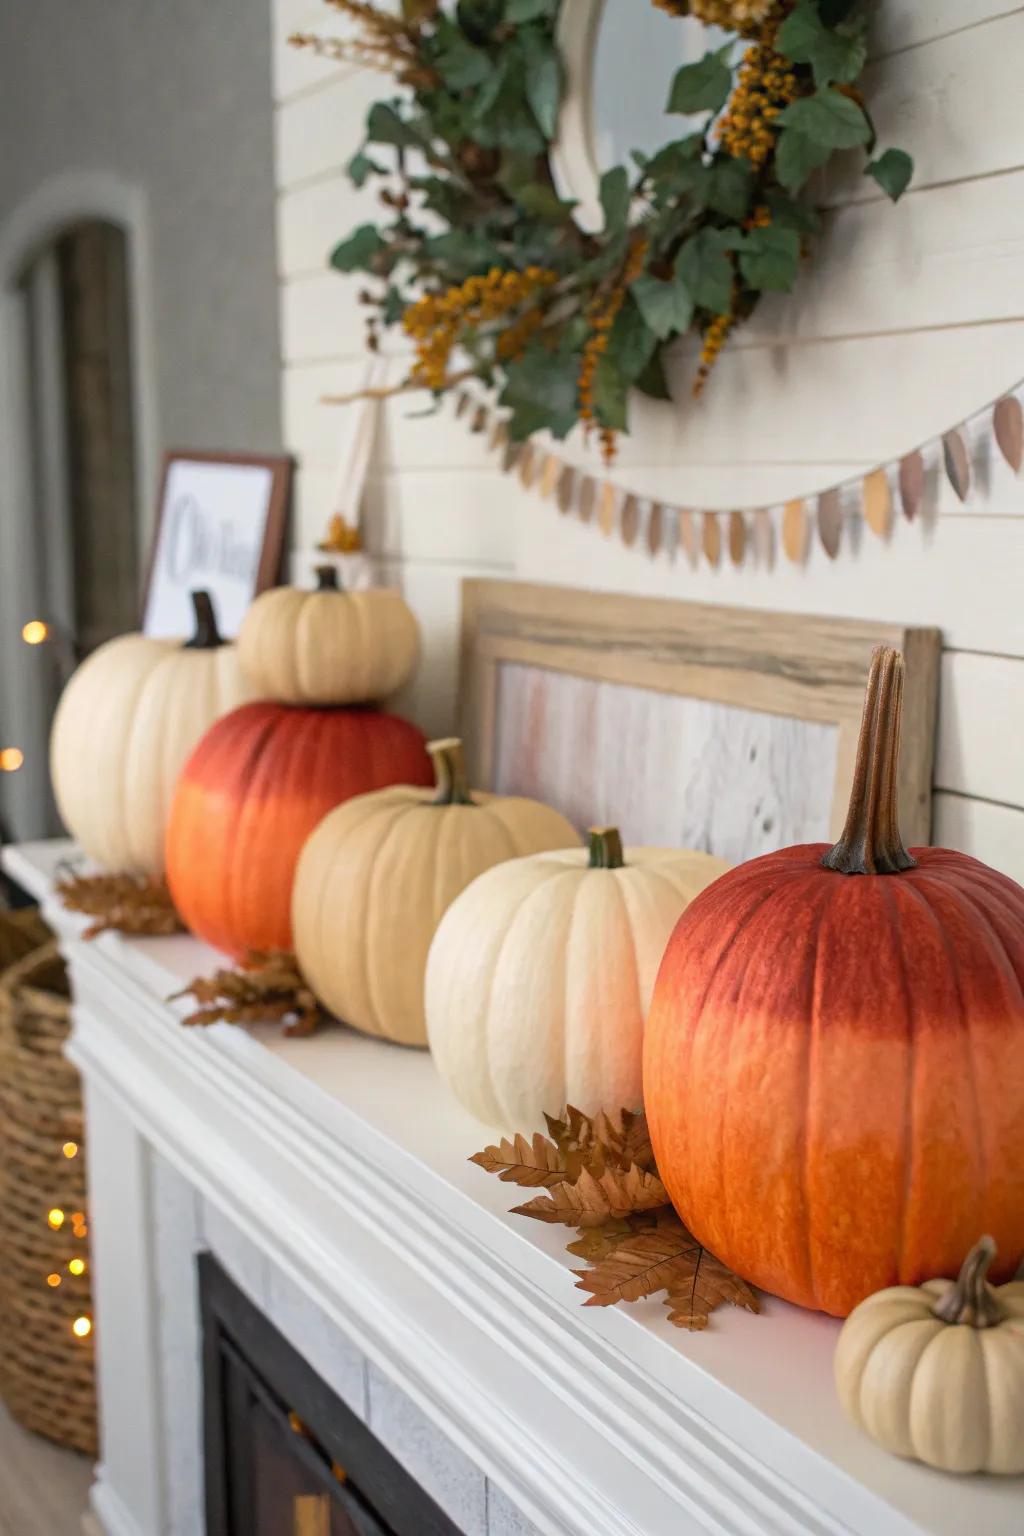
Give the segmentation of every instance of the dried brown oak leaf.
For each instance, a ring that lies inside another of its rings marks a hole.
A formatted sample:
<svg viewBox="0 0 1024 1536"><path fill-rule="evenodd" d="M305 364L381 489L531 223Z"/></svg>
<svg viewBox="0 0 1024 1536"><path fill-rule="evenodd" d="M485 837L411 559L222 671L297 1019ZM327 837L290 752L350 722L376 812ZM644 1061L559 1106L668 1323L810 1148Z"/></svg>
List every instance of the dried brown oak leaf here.
<svg viewBox="0 0 1024 1536"><path fill-rule="evenodd" d="M622 1217L630 1213L654 1210L668 1204L668 1195L659 1177L632 1164L628 1169L605 1167L597 1176L585 1165L574 1183L565 1182L552 1186L548 1193L513 1209L513 1213L528 1216L547 1222L587 1228L601 1226L611 1217Z"/></svg>
<svg viewBox="0 0 1024 1536"><path fill-rule="evenodd" d="M621 1301L634 1302L666 1290L670 1322L693 1331L706 1328L711 1312L727 1303L755 1312L760 1311L756 1293L715 1258L693 1236L674 1213L663 1213L652 1229L624 1234L590 1270L573 1271L578 1277L577 1288L590 1293L586 1306L609 1306Z"/></svg>
<svg viewBox="0 0 1024 1536"><path fill-rule="evenodd" d="M671 1323L694 1331L706 1328L711 1312L726 1303L759 1312L757 1294L704 1248L675 1215L658 1174L644 1113L628 1111L589 1117L569 1105L560 1117L545 1115L549 1137L538 1133L530 1140L521 1135L488 1147L469 1160L505 1181L546 1191L513 1211L546 1222L578 1227L578 1237L566 1247L593 1267L576 1271L579 1288L590 1293L586 1305L601 1306L637 1301L664 1291Z"/></svg>
<svg viewBox="0 0 1024 1536"><path fill-rule="evenodd" d="M106 931L115 931L134 936L162 936L184 931L184 926L175 908L165 881L161 878L123 874L79 875L70 872L59 879L56 888L57 895L68 910L80 912L94 919L82 936L91 939Z"/></svg>
<svg viewBox="0 0 1024 1536"><path fill-rule="evenodd" d="M529 1141L518 1133L512 1142L504 1137L499 1144L487 1147L482 1151L469 1159L487 1172L496 1174L504 1182L511 1182L526 1188L548 1187L565 1182L566 1171L557 1147L539 1132Z"/></svg>
<svg viewBox="0 0 1024 1536"><path fill-rule="evenodd" d="M220 969L211 976L195 978L169 1001L192 994L200 1006L181 1021L185 1026L204 1026L219 1022L248 1023L286 1021L284 1031L287 1036L301 1036L313 1033L323 1018L322 1011L299 969L294 955L288 951L250 951L235 969Z"/></svg>

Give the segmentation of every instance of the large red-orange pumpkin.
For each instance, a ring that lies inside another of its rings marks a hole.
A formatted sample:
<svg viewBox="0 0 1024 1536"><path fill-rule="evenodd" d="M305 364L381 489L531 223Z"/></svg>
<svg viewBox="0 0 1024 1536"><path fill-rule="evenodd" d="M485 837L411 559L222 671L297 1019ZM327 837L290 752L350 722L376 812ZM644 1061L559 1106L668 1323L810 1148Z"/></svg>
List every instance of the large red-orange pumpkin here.
<svg viewBox="0 0 1024 1536"><path fill-rule="evenodd" d="M330 810L351 797L398 783L428 785L434 780L421 731L401 718L369 708L304 708L259 701L223 716L200 741L181 774L172 805L166 839L166 877L178 911L193 933L227 954L240 955L248 949L291 948L290 905L294 871L304 840Z"/></svg>
<svg viewBox="0 0 1024 1536"><path fill-rule="evenodd" d="M867 1295L885 1287L955 1274L980 1232L991 1233L999 1247L1001 1280L1011 1277L1024 1254L1024 889L973 858L941 848L904 849L896 820L896 780L903 663L895 651L879 651L872 664L849 817L839 844L794 847L752 861L723 876L690 904L673 933L660 970L645 1035L644 1090L659 1171L684 1222L722 1260L760 1287L804 1306L844 1316Z"/></svg>

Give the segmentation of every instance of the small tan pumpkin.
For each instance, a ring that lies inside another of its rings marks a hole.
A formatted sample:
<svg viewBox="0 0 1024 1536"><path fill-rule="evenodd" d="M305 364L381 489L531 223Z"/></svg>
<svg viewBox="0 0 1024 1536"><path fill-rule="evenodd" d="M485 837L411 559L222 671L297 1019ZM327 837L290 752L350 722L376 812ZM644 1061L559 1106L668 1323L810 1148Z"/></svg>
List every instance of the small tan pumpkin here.
<svg viewBox="0 0 1024 1536"><path fill-rule="evenodd" d="M851 1418L887 1451L953 1473L1024 1474L1024 1281L992 1288L985 1278L997 1251L992 1237L983 1237L968 1254L957 1281L932 1280L920 1287L898 1286L878 1292L857 1305L843 1326L835 1358L835 1375L842 1405Z"/></svg>
<svg viewBox="0 0 1024 1536"><path fill-rule="evenodd" d="M650 848L623 849L616 829L594 829L589 846L536 854L497 866L478 877L449 907L433 940L426 972L426 1011L429 1043L439 1071L463 1104L484 1123L508 1129L538 1125L544 1112L557 1114L567 1102L588 1113L642 1103L642 1047L644 1023L661 957L677 920L693 897L731 867L706 853Z"/></svg>
<svg viewBox="0 0 1024 1536"><path fill-rule="evenodd" d="M378 701L394 693L411 676L419 655L419 631L415 616L394 588L347 592L340 588L336 566L326 565L317 568L318 588L311 592L289 587L274 588L257 597L246 614L237 643L242 667L257 696L292 705L328 705Z"/></svg>
<svg viewBox="0 0 1024 1536"><path fill-rule="evenodd" d="M292 925L298 963L316 995L340 1019L367 1033L414 1045L426 1044L423 987L428 950L438 924L451 902L478 875L500 861L580 841L571 825L557 811L530 799L469 792L458 740L448 739L428 744L438 780L435 791L401 785L354 798L328 814L304 845L293 886Z"/></svg>
<svg viewBox="0 0 1024 1536"><path fill-rule="evenodd" d="M164 869L164 838L171 802L180 770L207 729L223 715L253 698L252 689L241 674L236 647L221 641L211 600L206 592L194 592L195 633L187 643L135 634L117 637L96 649L73 674L60 699L53 723L50 746L51 777L58 808L65 825L89 857L106 870L158 874Z"/></svg>

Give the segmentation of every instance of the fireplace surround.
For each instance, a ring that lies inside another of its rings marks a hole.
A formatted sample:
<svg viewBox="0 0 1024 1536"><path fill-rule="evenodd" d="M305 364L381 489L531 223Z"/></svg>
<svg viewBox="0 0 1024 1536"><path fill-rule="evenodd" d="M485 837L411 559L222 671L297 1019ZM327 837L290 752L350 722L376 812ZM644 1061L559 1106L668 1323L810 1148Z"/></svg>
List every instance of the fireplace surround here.
<svg viewBox="0 0 1024 1536"><path fill-rule="evenodd" d="M445 1093L427 1056L331 1028L308 1039L286 1039L277 1027L182 1029L183 1004L167 1001L189 978L212 971L220 958L190 938L82 940L85 920L66 914L52 898L53 872L71 850L65 842L6 849L3 863L13 878L40 898L69 961L75 998L72 1054L83 1074L86 1099L101 1419L101 1457L91 1501L101 1536L203 1536L201 1323L195 1259L204 1251L463 1536L911 1536L1019 1536L1020 1480L943 1477L883 1454L843 1418L831 1378L837 1323L767 1298L761 1318L728 1309L696 1336L672 1330L656 1302L629 1310L582 1308L560 1233L509 1215L510 1190L466 1161L490 1136Z"/></svg>

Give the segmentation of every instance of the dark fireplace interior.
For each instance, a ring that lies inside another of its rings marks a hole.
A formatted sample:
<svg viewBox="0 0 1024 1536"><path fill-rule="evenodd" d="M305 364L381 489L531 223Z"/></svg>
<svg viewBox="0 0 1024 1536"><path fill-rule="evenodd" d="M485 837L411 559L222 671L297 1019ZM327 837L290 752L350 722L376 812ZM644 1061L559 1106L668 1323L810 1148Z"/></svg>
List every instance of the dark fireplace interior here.
<svg viewBox="0 0 1024 1536"><path fill-rule="evenodd" d="M206 1497L206 1536L460 1536L457 1528L353 1412L338 1397L206 1253L199 1258L204 1360L204 1441Z"/></svg>

